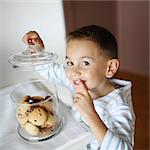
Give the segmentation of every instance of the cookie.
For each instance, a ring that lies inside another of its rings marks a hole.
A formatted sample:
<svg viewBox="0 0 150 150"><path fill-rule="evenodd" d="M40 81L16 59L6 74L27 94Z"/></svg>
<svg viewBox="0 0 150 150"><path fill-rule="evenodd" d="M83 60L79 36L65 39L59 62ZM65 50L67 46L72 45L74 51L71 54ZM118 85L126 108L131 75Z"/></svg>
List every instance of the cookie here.
<svg viewBox="0 0 150 150"><path fill-rule="evenodd" d="M36 136L40 134L40 131L38 127L29 122L27 124L26 122L24 129L30 134L34 136Z"/></svg>
<svg viewBox="0 0 150 150"><path fill-rule="evenodd" d="M29 118L29 122L30 122L35 125L37 126L41 126L42 125L46 122L48 118L47 119L48 116L46 111L40 107L36 107L31 111L33 112L30 112L28 116Z"/></svg>
<svg viewBox="0 0 150 150"><path fill-rule="evenodd" d="M56 125L58 121L58 117L56 115L49 113L48 114L48 118L46 122L41 126L42 128L47 127L51 127L56 126Z"/></svg>
<svg viewBox="0 0 150 150"><path fill-rule="evenodd" d="M17 114L17 118L21 119L22 118L27 117L31 111L31 107L27 105L21 105L18 107ZM24 104L26 103L25 101Z"/></svg>
<svg viewBox="0 0 150 150"><path fill-rule="evenodd" d="M24 96L21 100L21 103L28 102L30 101L28 100L32 98L28 95Z"/></svg>
<svg viewBox="0 0 150 150"><path fill-rule="evenodd" d="M54 105L53 101L45 101L47 102L40 103L39 106L43 108L48 112L53 112L54 110Z"/></svg>
<svg viewBox="0 0 150 150"><path fill-rule="evenodd" d="M26 123L28 122L28 116L26 117L20 118L18 117L17 119L21 127L24 128Z"/></svg>
<svg viewBox="0 0 150 150"><path fill-rule="evenodd" d="M31 99L36 102L39 102L44 100L44 97L40 96L32 96Z"/></svg>
<svg viewBox="0 0 150 150"><path fill-rule="evenodd" d="M50 127L44 127L46 128L41 128L40 133L42 136L48 135L53 133L55 131Z"/></svg>

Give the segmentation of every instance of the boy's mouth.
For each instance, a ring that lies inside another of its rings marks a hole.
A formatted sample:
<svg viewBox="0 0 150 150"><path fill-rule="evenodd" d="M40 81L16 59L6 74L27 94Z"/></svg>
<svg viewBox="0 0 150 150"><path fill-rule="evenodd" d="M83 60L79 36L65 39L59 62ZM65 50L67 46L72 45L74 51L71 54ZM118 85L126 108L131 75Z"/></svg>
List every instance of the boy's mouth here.
<svg viewBox="0 0 150 150"><path fill-rule="evenodd" d="M73 84L76 86L77 84L78 86L81 81L85 86L86 84L85 85L86 81L79 79L75 80L73 80Z"/></svg>
<svg viewBox="0 0 150 150"><path fill-rule="evenodd" d="M73 83L74 85L78 85L80 82L80 80L74 80Z"/></svg>

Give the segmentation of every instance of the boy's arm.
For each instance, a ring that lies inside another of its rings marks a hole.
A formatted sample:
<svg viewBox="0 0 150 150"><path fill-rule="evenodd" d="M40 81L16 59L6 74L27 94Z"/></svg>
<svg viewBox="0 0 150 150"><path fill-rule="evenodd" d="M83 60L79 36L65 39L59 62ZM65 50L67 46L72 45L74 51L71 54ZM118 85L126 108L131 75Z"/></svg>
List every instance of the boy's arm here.
<svg viewBox="0 0 150 150"><path fill-rule="evenodd" d="M101 149L110 149L112 146L114 150L123 150L121 149L128 150L132 150L134 145L134 129L135 119L133 114L132 114L130 109L128 105L121 105L123 106L118 106L114 111L110 111L110 114L107 119L108 121L109 129L108 129L106 134L103 140L101 147ZM114 108L112 109L113 110Z"/></svg>
<svg viewBox="0 0 150 150"><path fill-rule="evenodd" d="M76 92L74 100L74 104L76 108L80 113L81 115L86 121L92 132L97 140L99 144L101 144L103 140L107 130L107 128L100 118L96 111L95 110L92 98L91 97L88 92L88 90L82 81L78 81L78 84L73 85L75 86Z"/></svg>
<svg viewBox="0 0 150 150"><path fill-rule="evenodd" d="M88 125L90 128L96 139L100 145L101 145L106 134L107 130L107 128L103 122L98 115L96 111L93 111L93 113L89 114L90 115L85 118L88 124Z"/></svg>
<svg viewBox="0 0 150 150"><path fill-rule="evenodd" d="M52 64L42 66L38 66L36 69L39 74L46 79L52 82L66 86L72 89L72 87L69 81L66 76L64 65L62 64L50 63ZM35 31L31 31L27 32L23 37L22 40L26 45L34 45L40 48L36 51L36 49L32 49L31 47L30 51L34 53L40 52L38 50L42 51L43 49L44 51L44 44L41 38L37 32Z"/></svg>
<svg viewBox="0 0 150 150"><path fill-rule="evenodd" d="M117 107L111 109L110 112L111 112L107 119L109 122L109 128L107 128L97 113L94 107L93 102L86 88L82 82L80 83L82 84L75 85L76 89L76 93L75 97L74 102L76 109L80 112L81 116L85 119L90 128L99 144L102 150L107 150L111 149L116 150L121 150L123 149L128 150L133 149L133 144L132 142L134 134L134 117L131 113L130 109L127 105L115 106ZM115 110L116 111L111 111L111 110Z"/></svg>
<svg viewBox="0 0 150 150"><path fill-rule="evenodd" d="M73 91L73 87L67 77L66 74L65 68L63 64L58 64L54 62L52 63L51 63L48 65L45 66L47 67L43 66L45 67L43 70L41 65L41 69L37 70L37 71L44 79L48 80L53 83L62 85L67 87L72 91Z"/></svg>

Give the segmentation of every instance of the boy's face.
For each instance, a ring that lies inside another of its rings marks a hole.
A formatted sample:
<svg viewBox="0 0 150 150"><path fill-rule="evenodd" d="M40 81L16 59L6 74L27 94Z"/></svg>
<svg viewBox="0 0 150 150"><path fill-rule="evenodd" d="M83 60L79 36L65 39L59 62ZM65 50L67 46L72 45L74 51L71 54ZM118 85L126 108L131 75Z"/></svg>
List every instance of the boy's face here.
<svg viewBox="0 0 150 150"><path fill-rule="evenodd" d="M84 81L83 82L87 88L87 89L91 90L99 88L102 89L106 81L106 74L105 76L106 71L108 58L104 57L103 53L102 55L102 51L94 42L87 40L72 40L68 42L66 54L67 71L67 75L72 84L75 86L78 80Z"/></svg>

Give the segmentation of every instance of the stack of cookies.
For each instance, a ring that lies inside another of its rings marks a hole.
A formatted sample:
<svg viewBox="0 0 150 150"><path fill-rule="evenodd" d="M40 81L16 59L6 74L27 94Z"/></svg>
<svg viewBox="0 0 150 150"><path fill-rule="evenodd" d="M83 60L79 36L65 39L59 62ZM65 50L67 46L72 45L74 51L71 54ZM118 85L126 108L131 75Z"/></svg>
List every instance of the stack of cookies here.
<svg viewBox="0 0 150 150"><path fill-rule="evenodd" d="M51 96L41 97L43 96L33 96L27 95L23 97L17 111L17 119L22 129L23 127L25 131L31 135L36 136L43 136L48 135L54 132L58 127L59 123L59 119L55 112L55 104Z"/></svg>

